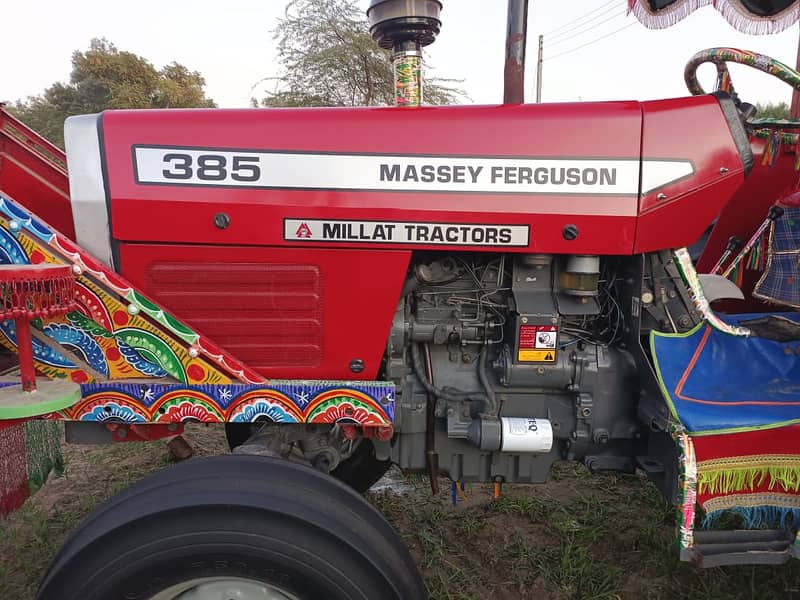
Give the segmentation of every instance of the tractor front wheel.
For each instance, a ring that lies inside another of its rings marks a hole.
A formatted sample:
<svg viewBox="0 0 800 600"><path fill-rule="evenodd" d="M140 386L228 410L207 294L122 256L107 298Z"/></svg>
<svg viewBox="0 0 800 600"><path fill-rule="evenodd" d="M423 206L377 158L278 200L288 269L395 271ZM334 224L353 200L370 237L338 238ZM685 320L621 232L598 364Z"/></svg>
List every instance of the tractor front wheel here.
<svg viewBox="0 0 800 600"><path fill-rule="evenodd" d="M304 465L267 457L235 455L191 460L148 477L96 509L66 541L42 581L36 600L199 600L235 598L239 600L380 599L421 599L427 597L420 576L401 538L377 510L347 486Z"/></svg>

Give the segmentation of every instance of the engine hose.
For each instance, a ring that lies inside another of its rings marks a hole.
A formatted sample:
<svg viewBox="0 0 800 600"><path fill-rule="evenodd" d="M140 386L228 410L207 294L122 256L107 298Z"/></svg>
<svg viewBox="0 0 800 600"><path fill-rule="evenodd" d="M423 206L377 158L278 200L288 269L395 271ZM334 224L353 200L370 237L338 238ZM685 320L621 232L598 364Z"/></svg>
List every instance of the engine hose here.
<svg viewBox="0 0 800 600"><path fill-rule="evenodd" d="M419 281L414 277L410 277L405 283L402 289L401 294L401 298L405 298L419 287Z"/></svg>
<svg viewBox="0 0 800 600"><path fill-rule="evenodd" d="M476 401L481 403L485 406L486 410L492 410L491 401L483 392L465 392L449 387L440 389L429 382L425 376L424 364L418 344L412 343L411 348L412 367L416 376L427 392L446 401L456 402L471 401Z"/></svg>
<svg viewBox="0 0 800 600"><path fill-rule="evenodd" d="M433 394L427 393L426 418L425 448L426 454L426 464L432 493L434 496L439 494L439 468L438 455L435 449L435 407L436 399ZM426 344L424 348L425 360L425 377L428 382L433 382L433 374L429 348Z"/></svg>
<svg viewBox="0 0 800 600"><path fill-rule="evenodd" d="M479 360L478 369L478 374L479 380L489 401L487 408L487 412L493 415L497 415L497 405L496 396L494 390L491 386L488 379L488 358L489 350L488 346L484 346Z"/></svg>

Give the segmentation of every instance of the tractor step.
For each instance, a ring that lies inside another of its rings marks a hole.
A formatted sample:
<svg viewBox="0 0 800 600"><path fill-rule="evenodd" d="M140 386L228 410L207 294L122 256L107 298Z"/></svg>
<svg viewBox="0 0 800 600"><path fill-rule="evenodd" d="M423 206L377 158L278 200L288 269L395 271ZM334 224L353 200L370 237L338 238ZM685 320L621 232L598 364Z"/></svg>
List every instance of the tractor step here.
<svg viewBox="0 0 800 600"><path fill-rule="evenodd" d="M800 550L795 548L795 536L790 531L780 529L772 530L699 531L694 534L694 546L681 549L681 560L694 562L699 566L705 568L729 565L752 564L772 565L784 563L796 556Z"/></svg>

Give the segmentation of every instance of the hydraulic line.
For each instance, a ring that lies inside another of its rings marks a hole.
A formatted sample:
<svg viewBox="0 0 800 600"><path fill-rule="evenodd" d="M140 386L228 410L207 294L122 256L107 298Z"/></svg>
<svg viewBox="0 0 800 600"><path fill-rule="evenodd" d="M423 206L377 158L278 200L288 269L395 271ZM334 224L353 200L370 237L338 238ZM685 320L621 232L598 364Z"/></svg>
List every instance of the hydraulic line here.
<svg viewBox="0 0 800 600"><path fill-rule="evenodd" d="M487 408L489 413L495 415L497 414L497 403L495 393L488 380L488 361L489 347L485 345L480 357L478 367L478 374L479 380L489 401L489 405Z"/></svg>
<svg viewBox="0 0 800 600"><path fill-rule="evenodd" d="M438 455L435 450L435 411L436 397L428 391L427 397L426 416L426 430L425 441L426 465L431 487L431 490L434 495L438 495L439 491L439 472ZM433 382L433 372L429 346L424 344L425 374L426 380L432 384Z"/></svg>

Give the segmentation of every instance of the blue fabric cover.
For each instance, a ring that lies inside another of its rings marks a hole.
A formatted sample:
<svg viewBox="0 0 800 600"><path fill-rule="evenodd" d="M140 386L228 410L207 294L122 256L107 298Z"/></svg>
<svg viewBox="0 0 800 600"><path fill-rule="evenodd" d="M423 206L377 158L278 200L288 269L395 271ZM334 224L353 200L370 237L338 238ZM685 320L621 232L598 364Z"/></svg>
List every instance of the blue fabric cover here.
<svg viewBox="0 0 800 600"><path fill-rule="evenodd" d="M771 229L769 253L770 257L764 274L758 282L754 291L755 296L797 308L800 304L800 207L785 207L783 215L774 222Z"/></svg>
<svg viewBox="0 0 800 600"><path fill-rule="evenodd" d="M800 306L800 265L798 261L799 256L795 253L772 254L764 275L758 283L755 292L755 296L783 304L794 306Z"/></svg>
<svg viewBox="0 0 800 600"><path fill-rule="evenodd" d="M655 333L651 334L651 348L661 383L675 414L688 432L696 434L768 428L791 422L800 422L800 340L784 343L755 338L734 337L715 330L705 323L689 334L674 335ZM725 321L737 324L741 321L766 316L762 314L726 316ZM779 315L795 321L800 320L800 314L790 313ZM694 365L689 366L697 352ZM687 374L682 386L680 380Z"/></svg>
<svg viewBox="0 0 800 600"><path fill-rule="evenodd" d="M783 207L784 211L783 215L775 220L771 236L771 247L774 252L797 252L800 247L800 207Z"/></svg>

